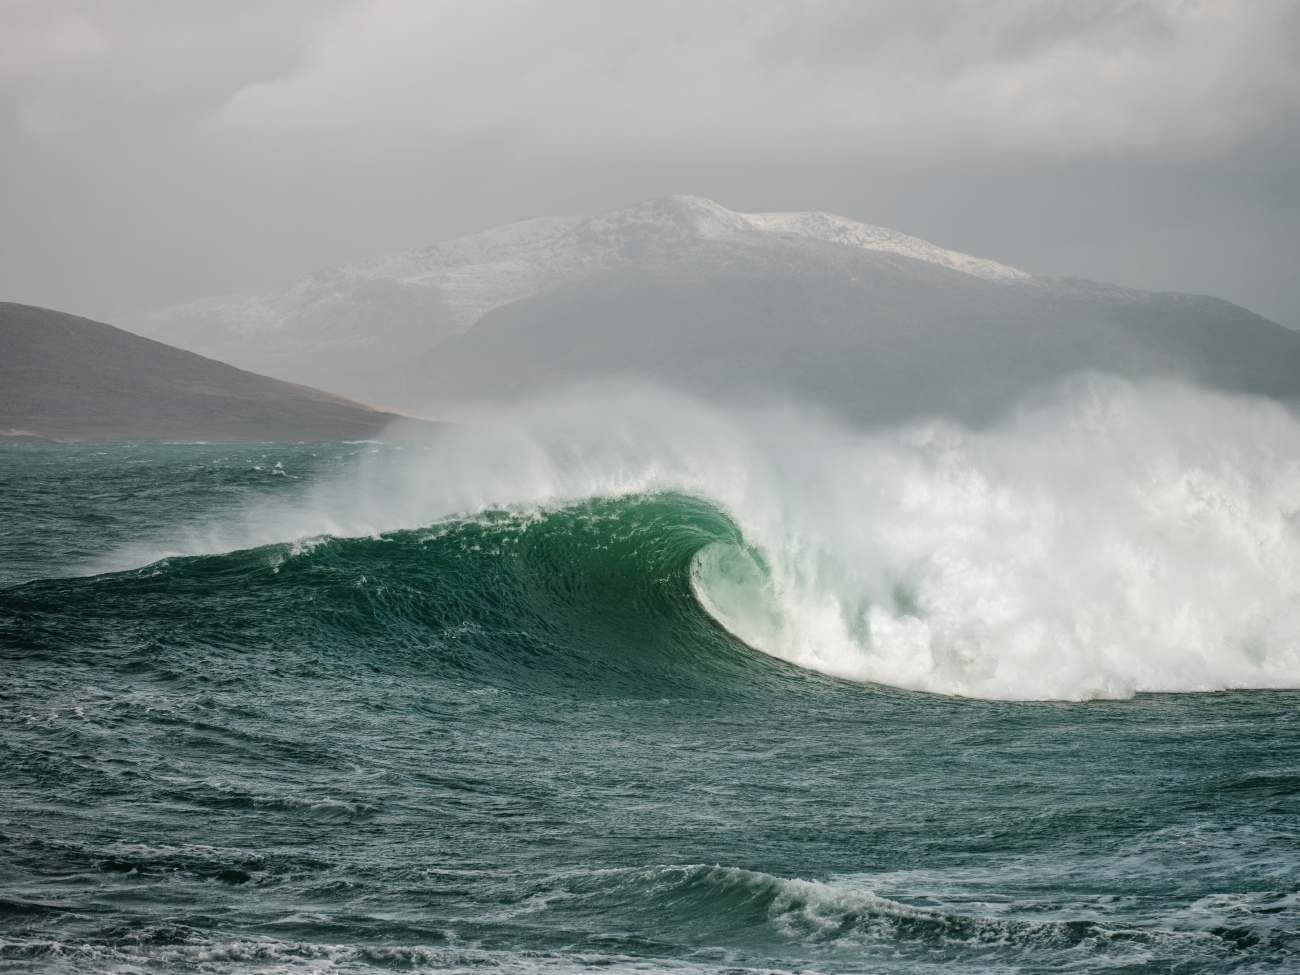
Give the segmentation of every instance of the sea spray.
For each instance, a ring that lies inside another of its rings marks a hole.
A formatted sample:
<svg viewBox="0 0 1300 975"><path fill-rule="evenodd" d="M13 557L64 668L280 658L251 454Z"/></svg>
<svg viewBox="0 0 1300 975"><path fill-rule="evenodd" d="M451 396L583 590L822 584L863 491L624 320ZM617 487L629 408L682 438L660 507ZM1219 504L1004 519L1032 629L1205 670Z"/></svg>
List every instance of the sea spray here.
<svg viewBox="0 0 1300 975"><path fill-rule="evenodd" d="M1278 407L1178 389L1096 384L1051 407L1023 413L1001 428L975 433L937 424L838 448L820 464L821 484L773 525L735 512L749 547L730 553L722 542L697 559L695 582L703 603L746 643L793 662L837 675L916 689L989 698L1068 699L1129 696L1137 691L1202 691L1238 687L1295 687L1300 673L1300 424ZM737 593L735 568L764 594Z"/></svg>
<svg viewBox="0 0 1300 975"><path fill-rule="evenodd" d="M1080 380L988 429L972 431L941 421L858 435L794 410L730 415L657 391L576 394L474 419L430 445L363 450L356 466L292 503L263 505L227 522L116 553L113 565L141 564L163 554L218 551L310 536L367 536L502 509L526 513L559 509L591 499L678 493L715 505L736 524L737 537L713 540L695 559L692 580L701 604L729 631L764 653L836 676L946 694L1012 699L1123 698L1138 692L1300 686L1300 419L1276 404L1171 385L1141 386L1096 377Z"/></svg>

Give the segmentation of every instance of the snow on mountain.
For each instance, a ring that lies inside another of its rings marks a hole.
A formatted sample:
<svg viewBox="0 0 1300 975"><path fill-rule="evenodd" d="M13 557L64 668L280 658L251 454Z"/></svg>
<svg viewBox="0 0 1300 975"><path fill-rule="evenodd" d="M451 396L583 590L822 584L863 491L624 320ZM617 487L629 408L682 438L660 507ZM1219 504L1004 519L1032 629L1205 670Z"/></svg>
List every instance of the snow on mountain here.
<svg viewBox="0 0 1300 975"><path fill-rule="evenodd" d="M702 247L701 260L709 260L720 244L749 251L797 240L900 255L993 281L1012 282L1030 277L1013 268L946 249L904 234L825 213L737 213L700 197L669 196L593 217L548 217L529 220L392 255L348 262L302 277L281 290L263 295L230 295L192 301L140 314L121 323L134 332L245 367L362 396L375 396L388 355L427 349L445 338L465 332L485 313L502 305L640 261L680 252L683 247Z"/></svg>
<svg viewBox="0 0 1300 975"><path fill-rule="evenodd" d="M742 215L753 228L770 233L784 233L868 250L892 253L939 265L993 281L1013 281L1030 279L1027 273L993 261L942 248L921 239L884 228L862 223L824 212L780 212Z"/></svg>

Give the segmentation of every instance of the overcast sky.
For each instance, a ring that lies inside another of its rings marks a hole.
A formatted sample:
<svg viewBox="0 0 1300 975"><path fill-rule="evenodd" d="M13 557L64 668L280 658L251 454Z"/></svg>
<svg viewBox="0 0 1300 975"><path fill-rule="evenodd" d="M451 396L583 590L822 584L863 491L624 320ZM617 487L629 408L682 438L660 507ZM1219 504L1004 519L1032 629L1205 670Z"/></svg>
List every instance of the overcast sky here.
<svg viewBox="0 0 1300 975"><path fill-rule="evenodd" d="M887 226L1040 274L1074 274L1146 288L1216 294L1300 328L1300 0L653 0L0 0L0 299L32 302L112 321L115 314L212 293L265 290L337 260L386 253L545 213L596 213L669 192L700 194L739 210L823 209Z"/></svg>

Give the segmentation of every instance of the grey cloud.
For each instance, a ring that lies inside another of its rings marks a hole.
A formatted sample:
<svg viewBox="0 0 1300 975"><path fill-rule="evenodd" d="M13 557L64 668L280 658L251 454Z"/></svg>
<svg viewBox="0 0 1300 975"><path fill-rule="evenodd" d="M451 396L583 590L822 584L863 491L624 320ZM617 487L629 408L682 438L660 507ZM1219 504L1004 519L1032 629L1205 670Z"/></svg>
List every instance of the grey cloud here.
<svg viewBox="0 0 1300 975"><path fill-rule="evenodd" d="M491 141L559 155L650 153L675 156L902 154L974 145L1053 154L1178 145L1219 145L1295 119L1300 102L1300 6L1291 0L1236 4L1204 0L965 0L957 3L736 0L615 5L599 0L460 0L432 4L415 0L235 0L220 4L17 0L0 12L0 87L7 142L108 128L214 124L217 138L362 142L379 150L428 144L449 147Z"/></svg>
<svg viewBox="0 0 1300 975"><path fill-rule="evenodd" d="M249 85L231 98L217 118L229 131L262 137L335 137L345 129L379 145L460 144L488 138L558 155L655 153L674 156L901 154L976 146L1052 154L1226 144L1294 116L1300 100L1295 3L1232 5L1201 0L1155 0L1068 5L1052 0L973 0L951 5L740 2L686 3L670 0L652 6L564 0L541 4L510 0L435 5L396 0L349 5L320 22L301 65L280 79Z"/></svg>
<svg viewBox="0 0 1300 975"><path fill-rule="evenodd" d="M300 62L310 44L314 23L340 5L334 0L230 0L220 3L169 3L156 0L117 0L110 4L84 0L15 0L0 10L0 142L20 148L81 146L88 140L160 137L186 133L248 84L285 75Z"/></svg>

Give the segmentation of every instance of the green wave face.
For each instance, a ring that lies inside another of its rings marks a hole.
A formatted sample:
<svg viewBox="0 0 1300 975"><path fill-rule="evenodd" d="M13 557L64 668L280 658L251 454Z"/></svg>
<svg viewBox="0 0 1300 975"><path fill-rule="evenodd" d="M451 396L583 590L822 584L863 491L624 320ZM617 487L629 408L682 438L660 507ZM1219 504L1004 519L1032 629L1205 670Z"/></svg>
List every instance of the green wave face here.
<svg viewBox="0 0 1300 975"><path fill-rule="evenodd" d="M550 510L495 510L371 538L324 538L217 555L168 559L138 570L81 580L33 583L15 595L26 613L64 617L72 607L84 638L94 644L117 643L138 652L132 633L173 625L192 643L257 644L408 666L512 686L591 693L688 693L771 679L788 668L742 644L703 609L695 594L701 572L740 586L753 583L753 598L761 598L761 579L732 578L716 553L747 552L737 527L718 507L683 495L666 494L590 500Z"/></svg>

